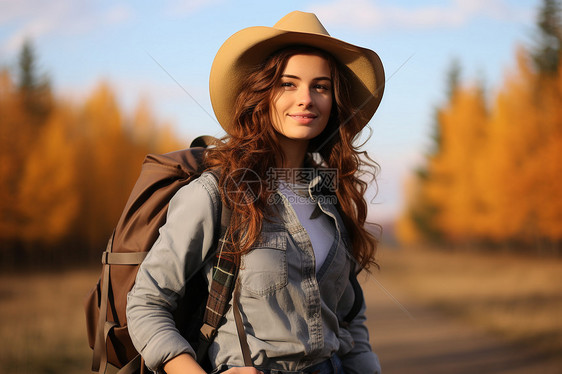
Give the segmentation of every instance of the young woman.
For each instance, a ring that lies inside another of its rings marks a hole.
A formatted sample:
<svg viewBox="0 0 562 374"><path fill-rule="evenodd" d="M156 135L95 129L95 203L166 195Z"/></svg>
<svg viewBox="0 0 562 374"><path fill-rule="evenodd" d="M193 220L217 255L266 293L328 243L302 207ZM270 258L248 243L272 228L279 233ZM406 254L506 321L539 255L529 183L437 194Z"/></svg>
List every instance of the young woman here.
<svg viewBox="0 0 562 374"><path fill-rule="evenodd" d="M361 159L354 142L379 105L384 87L384 68L375 52L331 38L313 13L291 12L272 27L251 27L235 34L225 42L217 54L211 70L210 93L215 115L228 134L223 143L207 152L206 165L220 175L218 179L208 171L179 191L170 202L167 221L160 231L160 236L140 268L135 285L128 298L127 317L132 340L151 370L163 370L167 373L205 373L196 362L196 353L176 329L171 314L183 294L186 283L213 248L221 204L232 209L229 239L240 254L239 285L240 289L239 306L254 367L244 367L232 307L209 350L209 358L217 373L380 373L377 356L372 352L365 322L365 305L349 324L341 321L352 307L355 295L349 276L374 264L377 240L364 228L367 208L363 195L367 186L358 174L375 166ZM204 264L204 269L210 280L212 264Z"/></svg>

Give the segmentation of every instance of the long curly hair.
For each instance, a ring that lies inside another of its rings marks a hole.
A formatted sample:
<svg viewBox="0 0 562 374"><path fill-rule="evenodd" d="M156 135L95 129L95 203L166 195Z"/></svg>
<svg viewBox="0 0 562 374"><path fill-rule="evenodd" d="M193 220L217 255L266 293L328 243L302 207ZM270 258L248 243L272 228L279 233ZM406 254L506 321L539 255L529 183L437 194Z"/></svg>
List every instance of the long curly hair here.
<svg viewBox="0 0 562 374"><path fill-rule="evenodd" d="M362 129L361 111L351 106L348 68L341 64L326 52L305 46L292 46L276 52L248 73L239 93L233 112L231 129L220 144L208 150L205 158L207 168L220 170L219 186L223 200L232 210L230 231L231 239L240 253L248 252L260 235L263 221L272 213L268 202L274 191L271 187L271 172L283 155L270 115L270 109L289 58L297 54L319 55L329 62L332 80L332 108L328 124L323 132L309 142L307 159L318 168L338 169L338 177L336 194L338 209L351 239L351 253L362 270L374 265L378 239L365 227L367 215L367 205L364 196L369 184L360 177L368 174L376 186L375 176L379 167L366 153L352 143L358 139Z"/></svg>

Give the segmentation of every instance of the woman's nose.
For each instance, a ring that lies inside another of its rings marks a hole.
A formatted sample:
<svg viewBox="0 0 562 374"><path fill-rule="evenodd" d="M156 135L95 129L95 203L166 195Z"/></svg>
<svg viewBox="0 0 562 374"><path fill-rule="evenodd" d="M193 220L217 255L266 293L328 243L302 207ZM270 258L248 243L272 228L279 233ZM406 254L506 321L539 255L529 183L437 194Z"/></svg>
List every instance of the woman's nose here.
<svg viewBox="0 0 562 374"><path fill-rule="evenodd" d="M300 106L309 107L312 103L312 97L309 89L304 87L299 90L298 97L298 105Z"/></svg>

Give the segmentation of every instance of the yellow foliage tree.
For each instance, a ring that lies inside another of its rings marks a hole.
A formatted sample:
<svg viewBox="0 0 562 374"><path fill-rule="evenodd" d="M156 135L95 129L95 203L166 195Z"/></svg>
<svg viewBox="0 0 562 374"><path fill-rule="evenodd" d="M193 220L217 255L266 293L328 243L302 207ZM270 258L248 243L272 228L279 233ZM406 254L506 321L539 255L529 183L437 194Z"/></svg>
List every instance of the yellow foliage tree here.
<svg viewBox="0 0 562 374"><path fill-rule="evenodd" d="M32 131L28 117L24 109L22 98L9 74L8 70L0 70L0 197L0 240L4 242L16 242L20 236L20 226L22 218L16 204L19 184L25 159L32 142Z"/></svg>
<svg viewBox="0 0 562 374"><path fill-rule="evenodd" d="M155 153L165 153L184 148L187 145L178 138L173 126L169 123L159 123L153 114L151 106L146 98L142 98L137 105L130 126L132 139L139 153L143 156L150 152Z"/></svg>
<svg viewBox="0 0 562 374"><path fill-rule="evenodd" d="M37 115L30 114L22 95L22 90L18 88L7 70L0 70L0 197L0 266L21 261L37 261L46 257L34 255L41 249L52 260L61 256L76 258L92 257L97 259L118 219L140 170L142 161L147 153L162 153L185 147L178 140L171 126L157 122L146 99L141 101L131 119L123 113L109 84L103 81L91 94L85 103L64 102L53 97L49 109L42 118L41 126L37 126Z"/></svg>
<svg viewBox="0 0 562 374"><path fill-rule="evenodd" d="M110 85L104 82L97 87L80 110L79 122L84 132L84 144L81 150L79 171L80 190L82 194L83 208L83 214L80 218L81 223L80 227L81 235L94 247L99 246L103 238L108 238L112 228L116 223L129 191L139 170L131 164L129 156L131 149L124 126L124 119Z"/></svg>
<svg viewBox="0 0 562 374"><path fill-rule="evenodd" d="M80 218L80 236L86 238L92 251L97 253L115 226L141 168L142 161L147 153L161 153L180 148L175 135L169 135L176 141L166 144L160 140L172 131L157 124L147 100L141 100L131 120L122 113L111 87L108 83L102 82L89 97L80 111L80 124L83 128L85 138L80 157L81 161L79 179L84 214Z"/></svg>
<svg viewBox="0 0 562 374"><path fill-rule="evenodd" d="M422 195L422 186L421 179L417 176L411 176L406 180L403 194L407 211L407 213L400 216L396 222L396 234L402 244L409 245L419 243L424 240L424 232L420 227L421 223L417 218L417 214L425 208L419 205L425 203L426 199Z"/></svg>
<svg viewBox="0 0 562 374"><path fill-rule="evenodd" d="M54 243L69 234L69 230L74 227L73 222L77 219L80 203L77 182L77 165L78 145L75 130L72 126L75 122L71 112L59 106L50 117L33 148L29 150L22 180L18 192L19 209L25 218L21 227L22 233L26 240L32 242Z"/></svg>
<svg viewBox="0 0 562 374"><path fill-rule="evenodd" d="M518 65L515 72L508 75L501 90L496 97L490 122L490 162L489 185L491 209L489 219L489 236L496 241L501 241L514 238L528 237L530 230L534 230L532 221L528 222L533 203L533 170L529 168L534 152L540 144L542 140L538 133L536 110L534 105L535 101L533 86L533 75L525 61L525 56L520 52L518 59Z"/></svg>
<svg viewBox="0 0 562 374"><path fill-rule="evenodd" d="M430 176L426 183L426 193L429 199L433 200L438 208L437 225L451 240L467 240L476 234L475 216L481 214L485 210L481 192L474 182L478 172L477 166L485 156L486 144L486 129L487 111L482 91L476 87L458 88L454 93L451 99L450 105L439 112L439 123L441 127L441 151L430 160L428 172Z"/></svg>
<svg viewBox="0 0 562 374"><path fill-rule="evenodd" d="M439 111L440 146L437 153L428 158L425 177L417 179L417 201L409 206L409 212L415 211L417 206L435 207L432 224L450 241L462 243L473 242L517 243L528 246L546 242L557 244L562 241L562 114L562 65L556 74L545 75L533 68L529 55L521 49L517 55L517 64L515 69L507 75L488 112L482 92L475 87L459 87L449 102ZM411 226L418 227L419 233L425 233L410 213L401 220L411 220Z"/></svg>

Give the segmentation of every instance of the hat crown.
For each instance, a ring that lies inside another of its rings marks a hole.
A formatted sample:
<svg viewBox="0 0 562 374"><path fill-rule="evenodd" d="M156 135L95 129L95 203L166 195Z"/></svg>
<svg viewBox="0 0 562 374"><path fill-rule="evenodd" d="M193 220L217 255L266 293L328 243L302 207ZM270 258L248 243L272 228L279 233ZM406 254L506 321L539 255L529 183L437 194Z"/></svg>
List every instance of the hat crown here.
<svg viewBox="0 0 562 374"><path fill-rule="evenodd" d="M329 36L329 34L316 16L315 14L298 11L294 11L281 18L273 27L280 30L305 33L311 33L324 35Z"/></svg>

